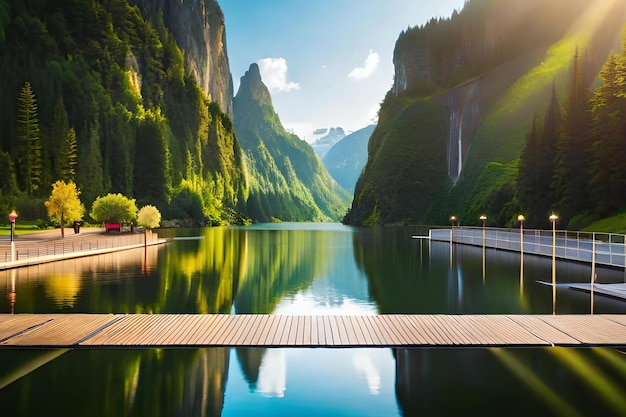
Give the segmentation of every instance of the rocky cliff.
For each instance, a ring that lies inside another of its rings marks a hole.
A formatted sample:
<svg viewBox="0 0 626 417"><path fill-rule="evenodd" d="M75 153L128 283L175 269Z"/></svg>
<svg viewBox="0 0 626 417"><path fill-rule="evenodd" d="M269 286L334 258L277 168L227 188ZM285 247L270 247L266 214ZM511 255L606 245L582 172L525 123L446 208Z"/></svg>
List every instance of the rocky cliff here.
<svg viewBox="0 0 626 417"><path fill-rule="evenodd" d="M211 99L219 104L222 111L232 116L232 99L234 91L227 55L226 38L223 12L215 0L187 0L183 1L159 0L129 0L130 3L139 7L145 17L155 18L161 13L165 25L173 35L178 45L184 53L186 68L194 74L200 87L208 94Z"/></svg>

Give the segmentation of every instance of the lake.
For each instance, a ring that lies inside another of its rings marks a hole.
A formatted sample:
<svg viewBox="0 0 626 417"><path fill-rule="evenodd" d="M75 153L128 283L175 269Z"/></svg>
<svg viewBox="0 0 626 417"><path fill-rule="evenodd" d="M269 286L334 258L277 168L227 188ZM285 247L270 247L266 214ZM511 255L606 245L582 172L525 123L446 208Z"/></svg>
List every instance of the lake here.
<svg viewBox="0 0 626 417"><path fill-rule="evenodd" d="M624 350L604 348L430 349L321 349L208 348L200 349L0 350L0 403L5 416L171 416L279 416L283 415L366 416L466 415L625 416L626 408L626 354ZM552 288L538 282L551 280L551 259L526 256L521 277L519 253L486 250L484 259L482 249L411 239L413 234L425 234L425 229L406 227L357 229L334 224L284 224L221 228L161 230L158 235L176 239L165 245L2 272L0 276L0 313L205 313L310 315L327 314L358 315L403 313L412 314L553 314L590 314L626 314L626 302L586 294L569 289L564 283L590 281L591 266L573 263L557 262L557 299L553 307ZM625 282L625 271L599 268L597 283Z"/></svg>

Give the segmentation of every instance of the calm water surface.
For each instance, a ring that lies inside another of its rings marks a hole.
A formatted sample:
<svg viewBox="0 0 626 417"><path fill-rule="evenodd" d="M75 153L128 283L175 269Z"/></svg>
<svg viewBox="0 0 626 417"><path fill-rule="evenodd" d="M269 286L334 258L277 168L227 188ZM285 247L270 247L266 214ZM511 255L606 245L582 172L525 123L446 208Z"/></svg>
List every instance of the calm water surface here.
<svg viewBox="0 0 626 417"><path fill-rule="evenodd" d="M0 402L3 416L149 416L192 415L196 416L301 415L348 416L488 415L626 416L626 353L615 349L257 349L198 349L104 350L0 350ZM414 228L354 229L338 225L275 224L249 227L161 231L159 235L180 238L163 246L2 272L0 276L0 313L249 313L288 314L552 314L552 289L537 282L551 280L551 260L526 256L521 277L519 254L487 250L483 259L482 249L415 240L410 236L425 231ZM591 296L560 285L557 291L556 314L583 314L626 313L626 303L596 296L592 305ZM557 282L590 282L590 266L558 262ZM625 282L625 271L599 269L598 282ZM15 293L15 304L9 302L9 294Z"/></svg>

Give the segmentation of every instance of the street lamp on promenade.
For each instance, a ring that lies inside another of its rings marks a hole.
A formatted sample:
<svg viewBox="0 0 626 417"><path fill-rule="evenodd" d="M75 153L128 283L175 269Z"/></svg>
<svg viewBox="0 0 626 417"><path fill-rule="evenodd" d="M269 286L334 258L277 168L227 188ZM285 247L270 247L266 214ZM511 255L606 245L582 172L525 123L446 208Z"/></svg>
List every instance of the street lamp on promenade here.
<svg viewBox="0 0 626 417"><path fill-rule="evenodd" d="M483 245L484 247L485 235L485 229L487 217L486 215L482 215L478 218L481 220L482 224L482 233Z"/></svg>
<svg viewBox="0 0 626 417"><path fill-rule="evenodd" d="M556 222L558 221L558 217L556 214L552 214L549 219L552 224L552 275L553 297L553 314L555 314L556 308Z"/></svg>
<svg viewBox="0 0 626 417"><path fill-rule="evenodd" d="M483 267L483 284L485 281L486 271L485 246L486 242L485 241L485 228L487 217L486 215L482 215L478 218L482 221L482 247L483 251L482 255L483 255L482 259Z"/></svg>
<svg viewBox="0 0 626 417"><path fill-rule="evenodd" d="M12 209L11 213L9 213L8 217L10 221L10 241L12 242L14 241L15 227L15 223L16 219L18 216L14 209L13 211Z"/></svg>
<svg viewBox="0 0 626 417"><path fill-rule="evenodd" d="M450 217L451 225L450 242L453 243L453 237L455 222L457 221L457 217L453 215L453 216Z"/></svg>
<svg viewBox="0 0 626 417"><path fill-rule="evenodd" d="M11 261L15 261L15 246L14 242L15 232L15 223L16 219L18 216L14 209L13 211L12 209L11 213L9 213L8 217L10 221L10 234L11 256Z"/></svg>
<svg viewBox="0 0 626 417"><path fill-rule="evenodd" d="M525 216L521 214L517 217L517 219L520 224L520 291L523 296L523 272L524 262L523 258L524 254L524 240L523 227L523 223L525 220Z"/></svg>

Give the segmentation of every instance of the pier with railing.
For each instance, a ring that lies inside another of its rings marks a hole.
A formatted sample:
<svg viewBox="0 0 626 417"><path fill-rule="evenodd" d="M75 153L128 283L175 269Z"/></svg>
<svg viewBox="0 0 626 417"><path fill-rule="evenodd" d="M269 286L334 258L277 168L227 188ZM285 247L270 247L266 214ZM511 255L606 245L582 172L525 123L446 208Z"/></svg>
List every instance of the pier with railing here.
<svg viewBox="0 0 626 417"><path fill-rule="evenodd" d="M469 227L454 227L443 229L430 229L428 238L433 241L451 242L455 244L463 244L495 249L519 252L526 254L553 257L553 249L555 258L619 268L626 268L626 236L621 234L590 232L581 232L521 229L508 229Z"/></svg>

